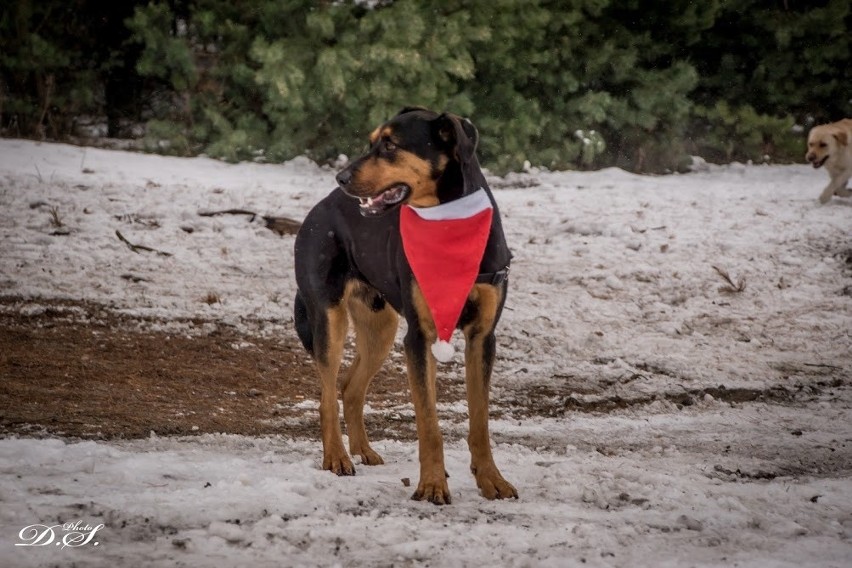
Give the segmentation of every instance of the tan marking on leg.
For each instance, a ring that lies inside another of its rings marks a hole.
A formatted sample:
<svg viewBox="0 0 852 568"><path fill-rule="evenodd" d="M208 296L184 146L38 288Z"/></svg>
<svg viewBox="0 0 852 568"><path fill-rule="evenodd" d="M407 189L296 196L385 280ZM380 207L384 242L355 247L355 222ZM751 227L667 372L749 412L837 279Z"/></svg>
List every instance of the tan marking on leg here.
<svg viewBox="0 0 852 568"><path fill-rule="evenodd" d="M412 286L412 301L418 316L420 328L426 340L429 345L436 340L437 336L436 327L433 320L431 312L418 284L415 282Z"/></svg>
<svg viewBox="0 0 852 568"><path fill-rule="evenodd" d="M328 346L324 364L317 359L317 367L321 384L320 418L323 448L323 469L329 470L338 475L352 475L356 472L343 444L339 416L337 392L337 378L348 328L348 321L344 298L339 305L329 308L326 312L328 324Z"/></svg>
<svg viewBox="0 0 852 568"><path fill-rule="evenodd" d="M417 354L406 352L406 359L410 387L415 413L418 438L420 469L420 479L412 500L426 500L439 505L451 503L451 497L446 479L442 435L438 423L436 385L436 362L431 352L430 346L436 336L434 323L419 287L415 284L412 290L412 300L418 315L425 341L423 346L425 353ZM425 360L425 367L423 376L414 359L417 355Z"/></svg>
<svg viewBox="0 0 852 568"><path fill-rule="evenodd" d="M347 427L351 455L360 455L363 465L379 465L384 463L380 455L371 448L364 425L363 412L366 392L372 379L381 367L393 345L398 325L398 316L387 303L381 311L374 311L359 298L357 293L349 293L347 303L355 332L356 355L343 384L344 416ZM355 292L354 287L363 284L354 284L350 292Z"/></svg>
<svg viewBox="0 0 852 568"><path fill-rule="evenodd" d="M484 497L488 499L518 497L516 489L503 478L494 462L491 450L488 424L489 418L489 392L491 365L487 364L484 346L486 338L493 332L497 312L501 299L501 290L493 285L476 284L468 299L477 305L477 317L463 329L466 337L465 360L465 374L469 415L469 433L468 442L471 455L471 470Z"/></svg>

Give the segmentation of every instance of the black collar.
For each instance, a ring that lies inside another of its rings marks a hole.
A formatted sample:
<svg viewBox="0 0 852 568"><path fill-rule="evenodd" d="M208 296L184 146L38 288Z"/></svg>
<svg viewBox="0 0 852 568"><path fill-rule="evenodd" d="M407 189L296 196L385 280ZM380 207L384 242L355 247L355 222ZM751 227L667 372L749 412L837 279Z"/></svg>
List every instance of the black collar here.
<svg viewBox="0 0 852 568"><path fill-rule="evenodd" d="M491 284L497 286L503 283L508 277L509 267L507 266L495 272L486 273L482 273L478 275L475 281L477 283Z"/></svg>

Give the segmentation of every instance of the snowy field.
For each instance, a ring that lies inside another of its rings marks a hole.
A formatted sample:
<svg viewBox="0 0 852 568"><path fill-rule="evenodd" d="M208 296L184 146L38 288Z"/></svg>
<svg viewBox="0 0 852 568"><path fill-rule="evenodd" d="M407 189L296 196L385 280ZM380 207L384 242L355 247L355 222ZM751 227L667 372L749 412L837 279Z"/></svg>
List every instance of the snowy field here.
<svg viewBox="0 0 852 568"><path fill-rule="evenodd" d="M644 566L852 566L852 200L836 198L823 207L816 202L828 175L805 166L705 166L692 174L651 177L610 169L597 172L528 172L490 179L514 255L507 308L501 322L492 397L501 414L492 424L496 463L521 494L518 501L488 502L479 496L468 467L463 403L438 407L449 442L446 449L453 505L442 507L408 500L418 471L415 443L386 439L373 443L387 464L342 479L320 470L321 446L317 439L216 435L124 441L0 438L0 563L4 566ZM292 337L293 237L277 235L248 215L199 216L203 212L238 209L299 219L334 186L334 170L300 159L281 165L223 163L203 158L182 159L0 139L0 296L22 299L1 305L4 310L42 311L58 300L87 300L135 318L140 328L157 327L180 333L189 319L227 322L246 335ZM56 527L47 546L20 546L25 526L77 523L77 530ZM513 413L513 401L532 399L540 413ZM155 249L134 254L115 232L131 243ZM439 368L439 400L441 372L458 378L458 365Z"/></svg>

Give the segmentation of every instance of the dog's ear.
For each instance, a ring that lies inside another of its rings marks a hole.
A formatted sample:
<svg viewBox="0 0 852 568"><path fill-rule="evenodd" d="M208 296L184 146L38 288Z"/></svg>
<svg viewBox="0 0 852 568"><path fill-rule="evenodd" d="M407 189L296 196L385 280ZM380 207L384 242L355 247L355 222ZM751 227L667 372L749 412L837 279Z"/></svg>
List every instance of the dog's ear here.
<svg viewBox="0 0 852 568"><path fill-rule="evenodd" d="M434 120L435 132L438 139L451 148L454 156L460 165L464 182L464 195L470 194L486 184L476 156L476 149L479 136L477 130L471 121L450 113L443 113Z"/></svg>
<svg viewBox="0 0 852 568"><path fill-rule="evenodd" d="M456 158L462 164L469 161L475 156L475 152L478 141L478 133L474 125L468 119L457 116L450 113L443 113L436 120L437 134L440 139L449 146L452 147Z"/></svg>
<svg viewBox="0 0 852 568"><path fill-rule="evenodd" d="M845 146L849 144L849 141L847 131L842 131L835 132L833 135L838 141L841 145Z"/></svg>

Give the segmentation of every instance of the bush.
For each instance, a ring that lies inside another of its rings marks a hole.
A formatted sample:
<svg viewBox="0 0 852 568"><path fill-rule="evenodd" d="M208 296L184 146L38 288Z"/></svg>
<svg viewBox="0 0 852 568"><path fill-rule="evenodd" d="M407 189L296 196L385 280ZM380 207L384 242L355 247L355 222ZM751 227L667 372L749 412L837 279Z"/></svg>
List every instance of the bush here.
<svg viewBox="0 0 852 568"><path fill-rule="evenodd" d="M852 14L847 0L820 0L805 6L759 0L648 0L528 0L408 0L317 2L303 0L182 0L115 3L101 19L97 0L21 2L0 20L0 33L9 47L0 51L0 126L6 134L62 138L71 132L75 117L86 113L108 115L111 135L118 133L120 120L141 115L140 100L149 119L144 144L152 151L191 155L202 152L229 161L252 159L278 161L304 154L320 162L359 153L371 129L406 105L420 105L470 116L482 132L481 161L497 173L520 168L526 162L554 169L617 166L638 171L678 170L693 152L714 160L801 160L802 127L852 115L850 54Z"/></svg>
<svg viewBox="0 0 852 568"><path fill-rule="evenodd" d="M700 105L695 108L693 124L695 128L704 128L697 141L692 144L693 153L717 162L743 161L768 162L775 156L792 156L802 152L800 136L793 131L794 120L789 116L779 118L767 115L758 114L750 105L741 105L732 109L727 102L721 101L709 109Z"/></svg>
<svg viewBox="0 0 852 568"><path fill-rule="evenodd" d="M122 21L132 13L139 0L109 3L92 0L59 1L55 0L19 0L4 7L0 20L0 132L9 135L60 139L72 134L77 120L88 115L106 115L111 135L118 135L121 118L139 115L135 109L141 80L134 70L136 51L124 45L129 33Z"/></svg>
<svg viewBox="0 0 852 568"><path fill-rule="evenodd" d="M852 38L849 31L852 26L852 8L847 0L826 0L804 3L757 0L727 0L721 5L714 24L690 50L689 55L702 79L691 97L695 104L688 132L690 151L714 160L801 161L804 154L804 134L810 126L852 116L852 99L849 88L852 83Z"/></svg>

